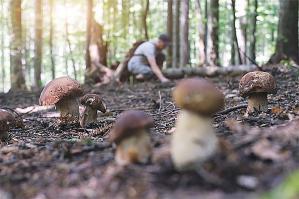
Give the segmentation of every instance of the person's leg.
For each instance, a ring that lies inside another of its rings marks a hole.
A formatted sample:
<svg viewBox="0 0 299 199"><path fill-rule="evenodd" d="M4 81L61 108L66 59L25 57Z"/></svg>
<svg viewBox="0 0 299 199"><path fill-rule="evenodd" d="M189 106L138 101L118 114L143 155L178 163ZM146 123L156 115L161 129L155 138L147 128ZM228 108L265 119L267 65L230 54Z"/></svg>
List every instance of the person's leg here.
<svg viewBox="0 0 299 199"><path fill-rule="evenodd" d="M153 75L153 73L150 67L151 66L145 65L130 65L128 68L131 73L137 77L135 78L139 80L143 80L150 79Z"/></svg>

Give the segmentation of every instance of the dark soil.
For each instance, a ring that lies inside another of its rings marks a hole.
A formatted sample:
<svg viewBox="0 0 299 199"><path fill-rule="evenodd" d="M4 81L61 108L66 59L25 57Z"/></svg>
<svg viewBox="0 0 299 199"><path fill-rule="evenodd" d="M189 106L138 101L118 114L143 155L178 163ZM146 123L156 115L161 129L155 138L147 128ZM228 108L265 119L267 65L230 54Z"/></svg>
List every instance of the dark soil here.
<svg viewBox="0 0 299 199"><path fill-rule="evenodd" d="M182 173L175 172L167 160L147 165L133 165L125 168L121 168L115 165L113 157L114 148L106 139L117 115L125 110L134 109L143 110L152 115L156 123L151 134L156 155L160 155L169 145L170 130L174 127L178 110L174 105L171 98L171 91L175 84L169 85L163 85L156 82L141 83L119 87L109 86L93 89L86 87L86 92L99 93L104 99L112 115L101 115L96 123L85 129L75 126L57 126L57 114L54 109L39 110L28 108L22 116L25 124L25 129L14 129L10 131L10 137L8 141L0 144L0 198L52 198L154 198L168 198L172 199L191 198L255 198L257 194L267 191L278 185L286 174L299 166L298 146L294 144L283 146L283 150L289 155L281 157L274 157L261 154L252 150L253 145L259 141L259 136L249 141L246 134L231 131L225 123L231 119L237 121L246 126L266 128L283 124L296 117L299 112L298 105L299 86L297 72L271 70L278 83L278 93L269 97L272 109L263 114L254 114L247 118L243 117L245 109L239 109L223 115L216 115L214 124L218 135L222 141L222 150L203 166L202 171ZM31 107L38 104L39 93L22 92L16 93L0 94L0 103L2 107L14 109ZM246 103L246 100L238 96L238 84L240 77L219 77L211 79L226 94L226 108ZM267 138L267 141L280 144L278 140Z"/></svg>

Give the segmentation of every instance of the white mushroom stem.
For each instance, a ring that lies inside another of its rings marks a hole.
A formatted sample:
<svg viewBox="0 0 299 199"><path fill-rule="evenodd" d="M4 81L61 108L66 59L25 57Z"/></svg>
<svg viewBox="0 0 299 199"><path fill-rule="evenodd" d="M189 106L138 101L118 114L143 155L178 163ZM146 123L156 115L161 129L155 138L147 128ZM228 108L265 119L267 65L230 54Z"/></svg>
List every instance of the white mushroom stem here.
<svg viewBox="0 0 299 199"><path fill-rule="evenodd" d="M119 143L118 142L116 152L115 159L118 165L128 165L134 163L143 163L143 164L147 163L150 159L152 151L150 136L146 130L140 130L143 132L139 132L134 135L127 138L126 138Z"/></svg>
<svg viewBox="0 0 299 199"><path fill-rule="evenodd" d="M251 113L255 111L255 110L265 112L269 109L268 108L267 93L252 93L248 98L248 105L246 113Z"/></svg>
<svg viewBox="0 0 299 199"><path fill-rule="evenodd" d="M60 111L60 119L62 123L75 123L79 121L79 106L77 98L67 98L60 100L56 105L55 103L56 108Z"/></svg>
<svg viewBox="0 0 299 199"><path fill-rule="evenodd" d="M92 123L97 121L97 110L90 107L91 106L86 106L83 111L82 115L80 119L80 123L81 127L85 127L87 124Z"/></svg>
<svg viewBox="0 0 299 199"><path fill-rule="evenodd" d="M189 170L195 170L199 168L202 163L215 153L218 147L218 140L212 125L212 118L202 116L191 112L186 110L182 110L179 114L176 124L176 131L172 134L171 147L171 155L175 168L180 171Z"/></svg>

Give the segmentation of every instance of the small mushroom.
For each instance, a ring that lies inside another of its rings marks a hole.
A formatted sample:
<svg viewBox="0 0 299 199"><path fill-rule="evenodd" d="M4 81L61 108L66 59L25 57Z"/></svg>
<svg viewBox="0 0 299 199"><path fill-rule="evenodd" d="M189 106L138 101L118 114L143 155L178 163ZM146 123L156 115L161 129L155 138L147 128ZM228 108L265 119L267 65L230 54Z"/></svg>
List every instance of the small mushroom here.
<svg viewBox="0 0 299 199"><path fill-rule="evenodd" d="M116 151L115 158L116 162L120 165L126 165L136 163L146 163L149 161L152 152L151 141L149 134L149 130L153 125L153 119L143 112L135 110L130 110L132 111L127 111L122 113L116 121L114 126L110 133L110 141L116 143Z"/></svg>
<svg viewBox="0 0 299 199"><path fill-rule="evenodd" d="M80 124L83 128L86 125L97 121L97 112L98 110L105 114L106 110L106 106L99 95L93 94L85 94L80 100L80 102L84 107L85 105L84 110L80 119Z"/></svg>
<svg viewBox="0 0 299 199"><path fill-rule="evenodd" d="M214 154L218 147L218 141L212 123L212 115L221 110L224 106L224 96L220 90L215 87L212 83L204 79L196 78L182 80L173 91L173 98L177 106L181 108L176 124L176 128L172 135L171 142L171 155L175 168L180 171L189 170L197 170L201 164L211 156Z"/></svg>
<svg viewBox="0 0 299 199"><path fill-rule="evenodd" d="M67 77L63 77L57 78L48 83L43 90L40 96L39 103L43 106L55 105L60 112L60 121L63 123L77 123L79 119L79 110L78 97L82 96L83 92L79 82L71 78L66 76Z"/></svg>
<svg viewBox="0 0 299 199"><path fill-rule="evenodd" d="M247 109L246 114L250 114L256 110L258 111L265 112L268 110L268 104L267 95L270 94L275 94L277 91L276 82L273 76L270 74L266 72L258 71L254 71L256 72L250 72L244 75L241 79L239 85L239 91L241 96L244 97L248 97L248 105Z"/></svg>
<svg viewBox="0 0 299 199"><path fill-rule="evenodd" d="M17 120L16 120L14 115L6 110L0 109L0 141L8 138L8 131L9 131L11 127L13 127L17 125Z"/></svg>

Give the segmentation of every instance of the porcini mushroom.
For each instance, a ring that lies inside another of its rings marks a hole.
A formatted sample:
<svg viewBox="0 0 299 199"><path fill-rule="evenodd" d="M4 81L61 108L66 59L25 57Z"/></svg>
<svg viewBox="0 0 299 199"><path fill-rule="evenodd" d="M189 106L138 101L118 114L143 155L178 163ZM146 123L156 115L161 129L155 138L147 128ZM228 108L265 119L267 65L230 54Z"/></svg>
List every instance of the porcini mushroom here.
<svg viewBox="0 0 299 199"><path fill-rule="evenodd" d="M116 143L116 151L115 158L116 162L120 165L126 165L136 163L146 163L150 160L152 150L150 137L149 134L149 130L153 125L153 119L145 113L141 111L132 110L128 111L122 113L116 121L114 126L110 133L110 141Z"/></svg>
<svg viewBox="0 0 299 199"><path fill-rule="evenodd" d="M220 90L207 80L198 78L192 78L180 81L173 92L173 98L177 106L181 108L176 124L176 128L172 135L171 142L171 155L175 168L180 171L189 170L195 170L217 150L218 144L218 140L212 125L212 115L221 110L224 106L224 96Z"/></svg>
<svg viewBox="0 0 299 199"><path fill-rule="evenodd" d="M255 110L259 111L264 112L268 110L268 104L267 95L270 94L275 94L277 90L276 86L276 82L273 76L270 74L266 72L258 71L254 71L256 72L250 72L244 75L241 79L239 85L239 91L241 96L244 97L248 97L248 104L246 114L249 114L255 111Z"/></svg>
<svg viewBox="0 0 299 199"><path fill-rule="evenodd" d="M95 94L85 94L80 100L80 102L84 107L85 105L84 110L80 119L80 125L83 127L88 124L94 122L96 122L97 118L97 112L98 110L105 114L106 110L106 106L105 104L99 95Z"/></svg>
<svg viewBox="0 0 299 199"><path fill-rule="evenodd" d="M15 116L11 113L5 110L1 109L0 110L0 140L5 140L8 136L8 132L10 129L12 127L16 125L16 121Z"/></svg>
<svg viewBox="0 0 299 199"><path fill-rule="evenodd" d="M65 77L56 78L48 83L43 90L40 96L39 103L43 106L55 105L60 112L60 121L63 123L77 123L79 119L79 110L78 97L82 96L83 92L79 82L69 77L65 76Z"/></svg>

